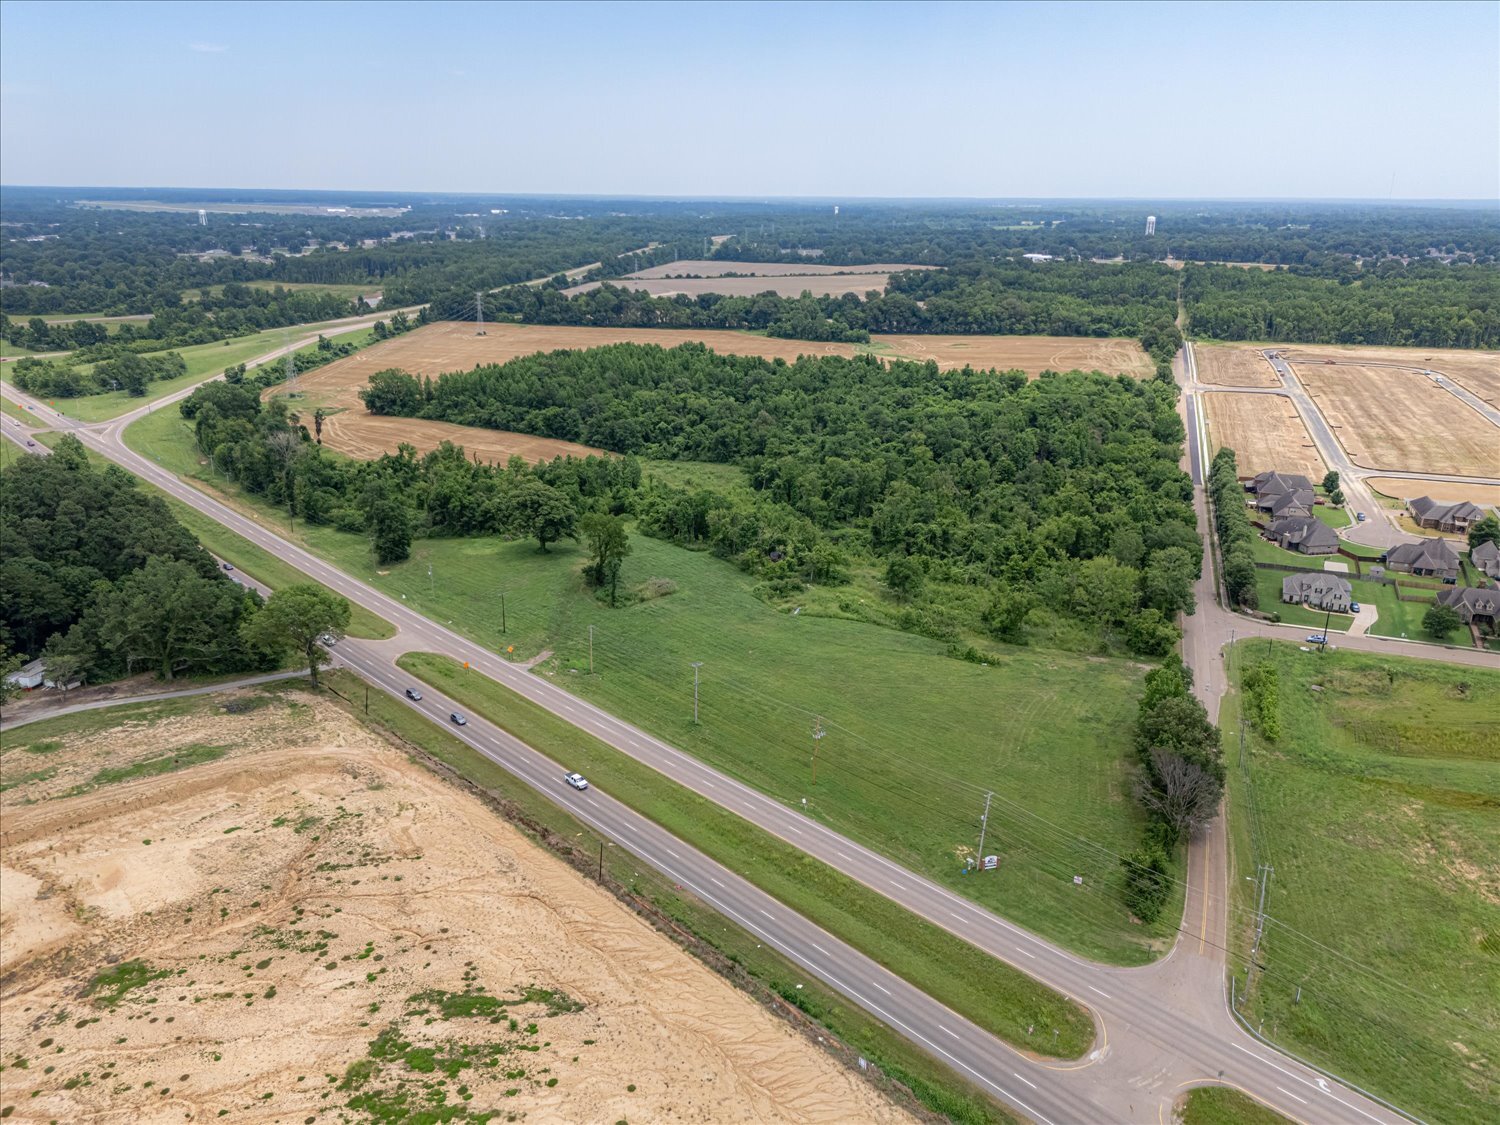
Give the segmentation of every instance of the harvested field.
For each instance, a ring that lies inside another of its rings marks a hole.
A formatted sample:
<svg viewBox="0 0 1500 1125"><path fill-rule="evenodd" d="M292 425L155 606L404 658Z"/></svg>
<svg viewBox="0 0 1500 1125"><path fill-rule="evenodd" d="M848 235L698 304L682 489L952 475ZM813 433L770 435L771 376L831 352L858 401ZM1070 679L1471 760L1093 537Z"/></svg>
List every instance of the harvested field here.
<svg viewBox="0 0 1500 1125"><path fill-rule="evenodd" d="M1200 382L1218 385L1254 387L1273 387L1281 385L1275 371L1257 347L1216 346L1194 343L1193 352Z"/></svg>
<svg viewBox="0 0 1500 1125"><path fill-rule="evenodd" d="M1316 345L1292 345L1279 348L1289 361L1299 365L1318 364L1327 358L1360 364L1393 364L1426 370L1430 369L1448 376L1472 393L1493 405L1500 406L1500 352L1449 349Z"/></svg>
<svg viewBox="0 0 1500 1125"><path fill-rule="evenodd" d="M890 272L811 275L701 278L693 279L637 279L626 277L612 279L609 283L618 287L645 291L655 296L718 294L733 296L752 296L772 292L784 297L796 298L808 290L816 296L863 295L871 290L884 291L889 282ZM590 282L563 290L564 295L572 296L598 288L602 282Z"/></svg>
<svg viewBox="0 0 1500 1125"><path fill-rule="evenodd" d="M1366 478L1366 484L1383 494L1405 500L1426 496L1445 502L1469 501L1476 504L1500 507L1500 486L1477 483L1462 483L1414 478L1393 478L1373 476Z"/></svg>
<svg viewBox="0 0 1500 1125"><path fill-rule="evenodd" d="M1211 453L1226 446L1235 450L1239 474L1246 476L1273 469L1305 475L1315 480L1320 479L1327 470L1303 422L1289 399L1279 395L1258 395L1216 392L1202 396L1201 401L1205 405Z"/></svg>
<svg viewBox="0 0 1500 1125"><path fill-rule="evenodd" d="M1369 468L1473 476L1493 476L1500 461L1500 430L1474 410L1425 376L1396 368L1314 364L1304 361L1293 364L1298 378L1309 391L1353 462Z"/></svg>
<svg viewBox="0 0 1500 1125"><path fill-rule="evenodd" d="M227 694L108 727L96 716L75 731L6 752L0 917L5 1100L23 1121L303 1120L404 1119L419 1106L542 1120L910 1120L859 1079L469 795L440 780L321 698L296 691L282 696ZM107 784L98 778L167 755L202 764Z"/></svg>
<svg viewBox="0 0 1500 1125"><path fill-rule="evenodd" d="M856 266L820 265L803 262L781 263L739 262L719 260L678 260L638 271L625 276L636 280L692 277L699 278L719 278L730 274L747 277L827 276L841 274L887 274L907 270L924 270L937 268L932 266L891 263L878 263Z"/></svg>
<svg viewBox="0 0 1500 1125"><path fill-rule="evenodd" d="M1095 370L1149 377L1153 367L1136 340L1124 338L986 336L876 336L868 346L778 339L734 331L541 326L499 323L486 326L486 336L476 336L473 324L441 322L406 333L298 377L299 408L305 415L314 407L341 411L325 419L324 444L352 456L374 457L406 440L424 453L447 439L488 461L503 463L513 452L540 460L571 452L577 456L596 451L575 444L455 424L371 416L357 396L371 374L394 366L415 374L432 376L546 351L595 347L623 342L671 347L699 342L721 353L793 360L806 354L851 356L865 352L892 359L932 360L945 369L967 365L980 368L1021 369L1034 376L1046 368ZM283 385L266 390L264 397L287 393Z"/></svg>

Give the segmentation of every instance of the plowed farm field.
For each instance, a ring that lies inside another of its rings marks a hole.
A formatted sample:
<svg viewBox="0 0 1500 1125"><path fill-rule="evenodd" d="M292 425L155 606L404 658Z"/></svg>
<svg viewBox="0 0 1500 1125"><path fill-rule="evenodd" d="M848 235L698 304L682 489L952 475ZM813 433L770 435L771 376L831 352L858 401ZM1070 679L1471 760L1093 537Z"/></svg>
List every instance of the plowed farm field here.
<svg viewBox="0 0 1500 1125"><path fill-rule="evenodd" d="M1358 346L1298 345L1279 348L1287 359L1298 366L1300 372L1305 365L1320 364L1324 358L1359 364L1394 364L1417 369L1430 369L1448 376L1472 393L1494 405L1500 405L1500 352L1442 349Z"/></svg>
<svg viewBox="0 0 1500 1125"><path fill-rule="evenodd" d="M1277 395L1225 393L1203 394L1212 452L1227 446L1235 451L1238 472L1244 477L1272 469L1305 475L1316 481L1327 471L1303 422L1288 398Z"/></svg>
<svg viewBox="0 0 1500 1125"><path fill-rule="evenodd" d="M1369 468L1470 476L1494 476L1500 460L1500 429L1426 376L1399 368L1326 365L1301 361L1293 364L1297 376L1312 396L1353 462Z"/></svg>
<svg viewBox="0 0 1500 1125"><path fill-rule="evenodd" d="M1149 378L1153 370L1150 360L1134 339L1000 336L876 336L869 345L782 340L734 331L610 328L493 324L479 337L471 323L438 323L407 333L297 377L298 409L308 415L315 406L332 412L323 425L324 444L352 456L371 459L407 441L423 453L448 439L484 460L502 464L515 453L533 460L601 452L573 443L442 422L369 415L357 395L372 373L390 368L432 376L552 350L589 348L624 342L672 347L699 342L720 353L795 360L799 355L876 355L888 359L931 360L943 369L960 367L1020 369L1035 377L1043 370L1096 370ZM287 386L269 388L265 397L287 393Z"/></svg>
<svg viewBox="0 0 1500 1125"><path fill-rule="evenodd" d="M610 284L623 288L644 291L656 296L719 294L730 296L753 296L769 292L794 299L807 290L816 296L839 296L850 294L862 297L871 290L883 292L889 281L890 273L854 273L842 274L824 273L749 277L637 278L624 277L611 280ZM572 296L599 288L602 282L589 282L563 290L564 295Z"/></svg>
<svg viewBox="0 0 1500 1125"><path fill-rule="evenodd" d="M1256 387L1274 387L1280 384L1274 370L1258 348L1245 346L1221 346L1194 344L1193 353L1200 382L1217 385Z"/></svg>

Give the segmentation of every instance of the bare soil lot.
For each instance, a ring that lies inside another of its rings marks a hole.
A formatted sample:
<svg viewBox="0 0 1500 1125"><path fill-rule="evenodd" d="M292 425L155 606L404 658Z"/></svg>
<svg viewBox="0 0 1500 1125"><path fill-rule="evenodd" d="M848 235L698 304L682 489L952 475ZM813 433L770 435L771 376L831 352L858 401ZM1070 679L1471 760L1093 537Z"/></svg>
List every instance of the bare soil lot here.
<svg viewBox="0 0 1500 1125"><path fill-rule="evenodd" d="M772 292L784 297L798 297L806 290L817 296L840 296L851 293L860 296L872 290L884 291L889 282L890 272L812 275L698 278L694 279L638 279L627 277L612 279L609 283L619 287L645 291L655 296L718 294L733 296L752 296ZM590 282L563 290L564 295L572 296L598 288L602 282Z"/></svg>
<svg viewBox="0 0 1500 1125"><path fill-rule="evenodd" d="M1372 476L1366 478L1366 483L1382 494L1405 500L1426 496L1445 502L1469 501L1476 504L1500 507L1500 486L1477 483L1461 483L1413 478L1391 478ZM1421 534L1436 534L1424 530Z"/></svg>
<svg viewBox="0 0 1500 1125"><path fill-rule="evenodd" d="M1397 364L1418 369L1431 369L1447 375L1472 393L1494 405L1500 405L1500 353L1457 349L1408 348L1361 346L1295 345L1279 349L1301 371L1304 365L1321 363L1323 359L1331 358L1344 362L1379 364Z"/></svg>
<svg viewBox="0 0 1500 1125"><path fill-rule="evenodd" d="M1205 405L1211 451L1227 446L1235 451L1238 473L1247 476L1273 469L1305 475L1315 480L1323 476L1326 469L1303 422L1289 399L1278 395L1258 395L1218 392L1201 396Z"/></svg>
<svg viewBox="0 0 1500 1125"><path fill-rule="evenodd" d="M357 396L372 373L394 367L419 375L437 375L545 351L588 348L623 342L671 347L698 342L722 353L794 360L802 354L851 356L865 352L892 359L931 360L944 369L959 367L1021 369L1034 376L1044 370L1093 370L1150 377L1152 363L1135 340L1122 338L975 336L877 336L869 346L778 339L733 331L540 326L497 323L486 326L486 336L477 336L471 323L438 323L407 333L297 377L298 409L308 415L314 407L342 411L327 418L324 425L324 444L352 456L371 457L393 450L404 440L424 453L447 439L488 461L503 463L513 452L534 459L599 451L570 443L448 423L371 416ZM280 385L265 392L265 397L287 393Z"/></svg>
<svg viewBox="0 0 1500 1125"><path fill-rule="evenodd" d="M1193 351L1200 382L1218 385L1255 387L1274 387L1279 385L1279 380L1274 370L1257 347L1243 346L1218 346L1195 343Z"/></svg>
<svg viewBox="0 0 1500 1125"><path fill-rule="evenodd" d="M677 260L628 274L629 279L654 279L691 277L702 278L719 278L731 274L746 277L771 278L793 276L824 276L842 274L886 274L906 270L923 270L937 268L932 266L892 263L878 263L855 266L820 265L803 262L783 263L739 262L716 260Z"/></svg>
<svg viewBox="0 0 1500 1125"><path fill-rule="evenodd" d="M192 708L9 747L0 761L5 821L0 861L0 1034L4 1041L3 1100L18 1121L256 1121L408 1119L395 1108L493 1110L531 1120L908 1121L873 1090L470 796L440 780L315 695L220 695ZM143 764L173 756L198 763L146 778Z"/></svg>
<svg viewBox="0 0 1500 1125"><path fill-rule="evenodd" d="M1500 442L1500 430L1464 403L1423 375L1395 368L1320 364L1303 361L1293 364L1296 375L1312 395L1353 462L1369 468L1487 477L1495 473Z"/></svg>

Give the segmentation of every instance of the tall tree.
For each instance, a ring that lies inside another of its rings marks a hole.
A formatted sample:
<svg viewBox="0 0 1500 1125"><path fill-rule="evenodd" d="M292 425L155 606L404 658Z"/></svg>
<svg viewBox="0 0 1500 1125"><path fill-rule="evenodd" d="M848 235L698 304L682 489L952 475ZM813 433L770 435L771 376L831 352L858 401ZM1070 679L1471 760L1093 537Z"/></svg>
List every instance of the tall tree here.
<svg viewBox="0 0 1500 1125"><path fill-rule="evenodd" d="M512 527L536 538L541 552L547 552L549 543L574 534L577 517L575 509L562 492L533 477L528 477L516 485L509 498L509 507Z"/></svg>
<svg viewBox="0 0 1500 1125"><path fill-rule="evenodd" d="M324 662L323 637L328 637L335 641L344 637L352 612L348 601L316 584L303 583L288 586L274 592L264 605L245 627L246 639L252 644L274 651L299 653L307 662L313 686L318 687L318 671Z"/></svg>
<svg viewBox="0 0 1500 1125"><path fill-rule="evenodd" d="M579 520L579 529L587 540L590 557L588 572L591 583L597 587L609 586L611 607L615 605L618 579L624 560L632 551L624 519L605 513L590 513Z"/></svg>

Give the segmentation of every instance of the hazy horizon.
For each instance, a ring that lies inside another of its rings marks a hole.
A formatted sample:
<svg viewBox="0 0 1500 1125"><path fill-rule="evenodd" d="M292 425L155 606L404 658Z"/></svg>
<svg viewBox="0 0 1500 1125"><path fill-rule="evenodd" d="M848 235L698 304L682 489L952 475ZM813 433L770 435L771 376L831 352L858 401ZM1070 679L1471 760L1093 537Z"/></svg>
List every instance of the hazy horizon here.
<svg viewBox="0 0 1500 1125"><path fill-rule="evenodd" d="M174 186L189 190L344 191L710 200L842 199L1486 203L1500 198L1500 5L1487 2L1364 4L804 4L434 4L404 7L40 3L12 0L0 7L0 159L8 186Z"/></svg>

